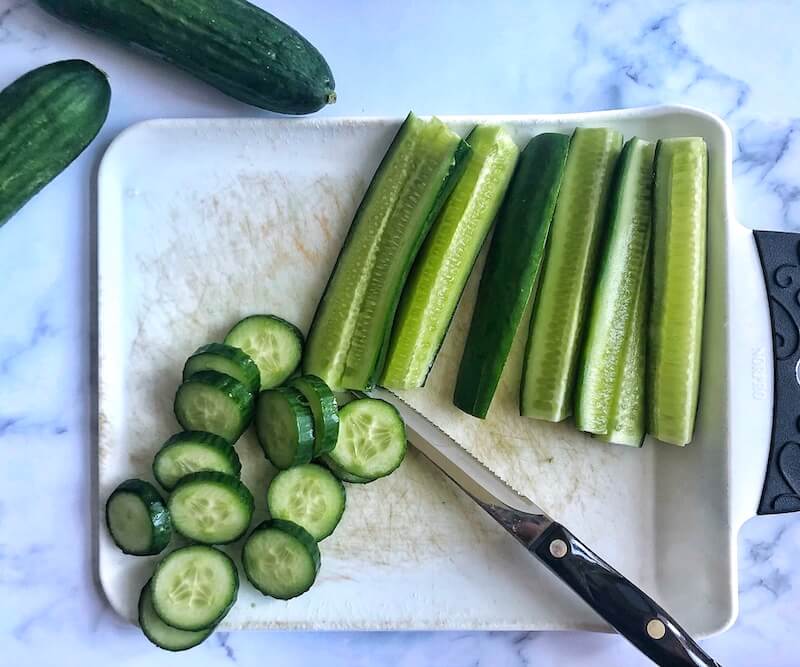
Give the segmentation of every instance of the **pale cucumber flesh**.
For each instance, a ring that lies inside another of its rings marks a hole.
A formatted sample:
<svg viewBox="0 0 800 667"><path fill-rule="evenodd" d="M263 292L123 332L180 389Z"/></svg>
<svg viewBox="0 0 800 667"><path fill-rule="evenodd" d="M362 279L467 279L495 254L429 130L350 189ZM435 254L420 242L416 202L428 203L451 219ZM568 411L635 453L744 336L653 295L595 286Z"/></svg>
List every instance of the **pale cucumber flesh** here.
<svg viewBox="0 0 800 667"><path fill-rule="evenodd" d="M502 201L520 152L508 132L497 126L477 126L466 139L472 150L465 160L464 169L425 242L413 267L400 301L381 384L391 388L410 388L423 386L444 338L470 272Z"/></svg>
<svg viewBox="0 0 800 667"><path fill-rule="evenodd" d="M645 319L640 315L635 319L647 272L652 222L652 203L654 144L634 137L626 143L619 160L610 197L608 228L602 249L586 327L586 333L578 373L575 407L575 423L580 430L601 435L610 434L613 430L619 439L619 427L612 426L620 402L644 401L643 387L636 387L634 381L640 369L630 365L637 345L630 345L630 337L641 338L642 331L634 329L644 325ZM643 435L637 425L636 432L630 434L630 438L640 441ZM623 390L636 395L620 395ZM627 409L635 409L635 405L628 405Z"/></svg>
<svg viewBox="0 0 800 667"><path fill-rule="evenodd" d="M521 415L557 422L571 415L575 374L583 325L590 291L594 278L594 266L600 238L602 234L610 180L623 141L620 133L612 129L578 128L572 136L564 175L552 223L548 249L531 320L521 392Z"/></svg>
<svg viewBox="0 0 800 667"><path fill-rule="evenodd" d="M650 313L647 359L648 432L659 440L678 445L685 445L692 440L696 413L700 374L706 262L707 186L707 148L703 139L693 137L662 140L658 144L656 160L652 303Z"/></svg>

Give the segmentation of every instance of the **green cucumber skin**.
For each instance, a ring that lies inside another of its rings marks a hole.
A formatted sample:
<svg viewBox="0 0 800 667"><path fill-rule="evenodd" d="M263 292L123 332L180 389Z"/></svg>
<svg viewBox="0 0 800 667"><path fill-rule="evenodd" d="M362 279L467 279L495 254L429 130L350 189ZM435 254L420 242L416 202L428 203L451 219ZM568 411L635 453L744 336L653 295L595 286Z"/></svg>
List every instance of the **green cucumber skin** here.
<svg viewBox="0 0 800 667"><path fill-rule="evenodd" d="M51 63L27 73L0 92L0 227L9 220L18 210L76 159L96 136L105 122L110 105L111 91L106 75L89 63L81 60L69 60Z"/></svg>
<svg viewBox="0 0 800 667"><path fill-rule="evenodd" d="M305 404L303 395L295 387L280 387L261 392L256 402L256 410L255 429L258 442L266 459L279 470L287 469L299 465L310 463L312 459L315 440L314 435L314 423L313 416L310 410ZM280 466L273 461L268 451L269 447L266 437L262 433L260 425L262 421L261 415L266 411L261 405L273 394L279 394L284 397L290 407L299 406L308 411L298 419L298 435L297 448L294 459L286 466Z"/></svg>
<svg viewBox="0 0 800 667"><path fill-rule="evenodd" d="M183 375L184 382L199 370L193 370L194 365L208 356L219 357L237 366L239 377L233 378L242 382L251 393L257 392L260 386L260 371L252 358L239 348L219 343L210 343L199 348L188 358L184 366Z"/></svg>
<svg viewBox="0 0 800 667"><path fill-rule="evenodd" d="M567 135L546 133L534 137L522 151L500 210L480 283L474 312L458 373L453 401L460 410L479 418L485 418L491 403L515 335L538 279L546 242L567 157L570 139Z"/></svg>
<svg viewBox="0 0 800 667"><path fill-rule="evenodd" d="M170 514L162 497L151 483L136 478L123 481L110 495L106 503L106 522L109 533L117 546L127 555L141 556L154 555L159 553L167 547L172 537L172 524ZM112 499L118 493L129 493L139 496L148 507L151 515L152 525L151 547L145 551L139 552L128 551L114 539L108 515L108 507Z"/></svg>
<svg viewBox="0 0 800 667"><path fill-rule="evenodd" d="M323 380L313 375L305 375L292 379L288 385L296 389L310 402L309 394L313 392L319 402L322 418L319 424L315 417L314 421L314 441L313 458L319 457L334 449L338 435L339 427L338 404L334 394Z"/></svg>
<svg viewBox="0 0 800 667"><path fill-rule="evenodd" d="M186 71L232 97L252 105L284 114L305 114L314 112L335 101L335 82L328 64L316 48L294 29L260 8L243 0L38 0L41 6L57 17L130 46L136 47Z"/></svg>
<svg viewBox="0 0 800 667"><path fill-rule="evenodd" d="M563 421L572 413L577 364L597 256L605 224L608 195L615 165L622 147L622 135L614 130L598 128L578 128L573 132L563 181L553 218L546 260L543 268L530 322L520 393L520 415L555 422ZM588 180L592 190L579 192Z"/></svg>
<svg viewBox="0 0 800 667"><path fill-rule="evenodd" d="M637 375L638 367L625 365L639 356L629 346L637 344L647 320L638 314L640 295L645 289L646 273L649 269L649 248L651 240L655 144L634 137L625 144L617 162L612 184L606 237L603 242L576 381L575 422L580 430L600 435L610 435L620 401L626 400L620 393L624 389L635 392L636 396L628 398L637 402L644 402L644 388L634 386L630 373ZM644 432L635 437L632 432L631 439L640 442Z"/></svg>
<svg viewBox="0 0 800 667"><path fill-rule="evenodd" d="M467 281L490 229L509 184L519 155L519 150L508 133L499 126L477 125L464 140L473 150L463 161L462 177L458 180L419 252L401 296L388 350L389 358L385 365L381 382L383 386L404 389L424 386L448 331ZM464 244L459 247L465 255L462 261L463 271L461 276L456 276L449 292L457 295L441 314L445 316L445 322L435 334L437 338L429 350L413 320L413 312L431 296L422 290L426 274L437 269L436 245L441 246L446 241L447 246L460 241ZM504 167L505 171L495 191L470 184L468 193L461 187L467 170L474 171L474 180L478 181L487 168L496 167L501 160L510 154L514 160ZM392 357L399 354L405 342L414 347L424 347L422 353L427 355L424 374L414 375L413 360L392 362ZM452 227L453 238L444 238L437 234L437 227L443 224L452 204L458 212L457 224ZM459 239L456 232L465 227L473 231L471 239L464 231ZM460 208L452 202L460 192L464 206ZM466 218L468 211L472 213L471 219Z"/></svg>

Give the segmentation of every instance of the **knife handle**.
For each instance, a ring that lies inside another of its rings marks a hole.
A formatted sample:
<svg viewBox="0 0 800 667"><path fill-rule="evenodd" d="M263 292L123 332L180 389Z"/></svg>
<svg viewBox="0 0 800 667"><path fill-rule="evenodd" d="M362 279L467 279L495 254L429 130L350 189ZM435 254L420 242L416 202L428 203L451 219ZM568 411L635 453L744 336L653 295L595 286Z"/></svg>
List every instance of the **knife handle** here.
<svg viewBox="0 0 800 667"><path fill-rule="evenodd" d="M702 649L677 623L673 618L652 599L593 552L561 524L554 522L528 549L613 627L655 663L663 667L703 666L719 667L718 663L705 653Z"/></svg>

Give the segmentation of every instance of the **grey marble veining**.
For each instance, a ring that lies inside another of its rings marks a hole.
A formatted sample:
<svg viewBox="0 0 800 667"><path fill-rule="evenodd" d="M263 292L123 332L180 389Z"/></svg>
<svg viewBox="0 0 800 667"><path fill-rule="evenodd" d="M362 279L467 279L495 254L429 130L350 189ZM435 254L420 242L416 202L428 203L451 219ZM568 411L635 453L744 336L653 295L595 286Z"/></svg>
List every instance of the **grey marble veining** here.
<svg viewBox="0 0 800 667"><path fill-rule="evenodd" d="M191 653L174 656L160 653L106 607L93 578L91 520L93 453L91 445L91 238L95 168L102 151L119 131L137 120L161 116L242 116L261 115L166 67L65 26L41 12L32 0L0 0L0 80L4 85L28 69L59 58L87 57L109 73L114 91L111 116L99 138L73 166L1 230L0 259L8 276L0 287L0 442L4 459L0 479L0 665L318 664L359 666L376 664L465 666L642 665L647 663L618 637L577 633L273 633L222 633ZM800 96L795 81L800 64L795 32L800 25L800 4L780 1L596 2L439 2L371 3L361 0L324 5L307 0L270 1L269 9L305 32L327 56L336 74L339 101L323 115L398 115L412 108L421 113L563 112L667 102L695 104L725 116L735 133L737 214L743 225L800 231ZM740 534L740 618L730 631L703 643L725 665L789 667L798 663L800 639L795 626L800 600L800 519L787 516L755 519Z"/></svg>

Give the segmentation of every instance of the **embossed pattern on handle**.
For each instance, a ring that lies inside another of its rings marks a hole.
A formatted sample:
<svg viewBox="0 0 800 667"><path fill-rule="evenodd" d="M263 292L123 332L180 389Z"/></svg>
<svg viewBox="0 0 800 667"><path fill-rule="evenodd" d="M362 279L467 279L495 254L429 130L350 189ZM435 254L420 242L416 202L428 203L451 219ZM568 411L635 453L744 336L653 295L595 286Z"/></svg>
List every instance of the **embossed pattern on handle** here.
<svg viewBox="0 0 800 667"><path fill-rule="evenodd" d="M564 582L625 638L661 667L719 667L719 663L712 659L677 623L671 616L646 594L590 550L561 524L554 523L528 548Z"/></svg>
<svg viewBox="0 0 800 667"><path fill-rule="evenodd" d="M800 510L800 234L781 232L755 231L754 235L763 270L769 304L773 335L774 377L774 402L772 435L765 479L758 514L773 514Z"/></svg>

